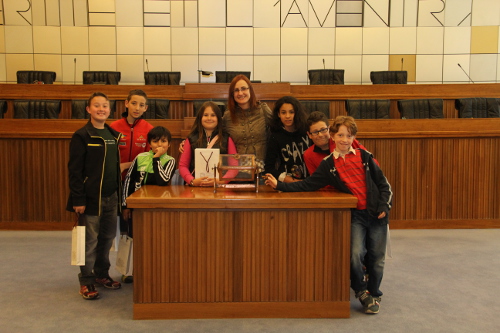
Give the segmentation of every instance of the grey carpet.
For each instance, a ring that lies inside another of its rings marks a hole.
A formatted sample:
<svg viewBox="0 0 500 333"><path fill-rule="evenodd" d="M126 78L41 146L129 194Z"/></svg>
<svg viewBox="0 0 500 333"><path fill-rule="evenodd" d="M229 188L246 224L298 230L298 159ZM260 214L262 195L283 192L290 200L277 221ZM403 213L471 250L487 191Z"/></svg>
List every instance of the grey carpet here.
<svg viewBox="0 0 500 333"><path fill-rule="evenodd" d="M381 288L384 293L380 313L376 315L366 315L362 313L360 303L351 295L351 319L271 319L155 320L141 321L132 319L132 285L124 284L121 290L101 290L101 299L94 301L84 301L78 293L77 267L69 265L70 241L70 231L0 231L0 266L2 270L2 281L0 285L0 332L72 332L275 332L406 332L498 332L500 328L499 304L496 296L500 275L500 229L484 230L391 230L393 257L387 259L384 279ZM118 273L112 269L112 276L118 279Z"/></svg>

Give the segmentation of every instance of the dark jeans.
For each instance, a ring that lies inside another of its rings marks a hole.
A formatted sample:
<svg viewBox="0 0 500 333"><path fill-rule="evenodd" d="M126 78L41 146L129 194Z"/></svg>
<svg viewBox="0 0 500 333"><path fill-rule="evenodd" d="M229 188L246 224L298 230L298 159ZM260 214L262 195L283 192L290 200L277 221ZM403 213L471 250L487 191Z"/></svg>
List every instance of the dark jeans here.
<svg viewBox="0 0 500 333"><path fill-rule="evenodd" d="M385 261L385 257L387 238L387 224L380 224L379 218L373 217L365 210L352 210L351 217L351 288L356 292L368 290L372 296L377 297L383 294L379 288L382 280ZM363 266L366 266L366 272L369 276L368 282L364 282L364 271Z"/></svg>
<svg viewBox="0 0 500 333"><path fill-rule="evenodd" d="M85 259L85 266L80 266L80 272L79 277L80 285L87 285L94 284L96 277L101 278L110 276L108 272L110 267L109 254L113 241L116 236L117 218L117 209L118 199L116 193L110 196L102 198L101 207L101 216L96 216L84 214L80 215L79 224L86 226Z"/></svg>

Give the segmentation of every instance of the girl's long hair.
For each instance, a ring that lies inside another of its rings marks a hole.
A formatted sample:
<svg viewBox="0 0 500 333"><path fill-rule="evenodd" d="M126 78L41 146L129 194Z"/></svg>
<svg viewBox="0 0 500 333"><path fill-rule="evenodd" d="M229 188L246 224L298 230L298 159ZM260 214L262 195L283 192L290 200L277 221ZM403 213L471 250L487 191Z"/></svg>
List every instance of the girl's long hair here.
<svg viewBox="0 0 500 333"><path fill-rule="evenodd" d="M211 107L215 114L217 118L217 127L213 131L211 136L212 138L216 135L218 135L218 141L216 144L220 145L221 149L225 141L223 138L222 113L219 107L213 101L208 101L203 103L199 110L198 110L196 118L188 137L192 145L198 148L205 148L207 145L207 140L205 132L202 123L202 119L204 112L207 107Z"/></svg>
<svg viewBox="0 0 500 333"><path fill-rule="evenodd" d="M307 116L305 111L303 107L299 101L295 98L291 96L284 96L276 102L273 110L273 114L271 122L271 129L274 131L279 131L283 126L280 118L279 117L280 109L284 103L291 104L294 110L294 118L293 122L295 129L295 131L299 131L303 133L306 133L308 129L307 126Z"/></svg>

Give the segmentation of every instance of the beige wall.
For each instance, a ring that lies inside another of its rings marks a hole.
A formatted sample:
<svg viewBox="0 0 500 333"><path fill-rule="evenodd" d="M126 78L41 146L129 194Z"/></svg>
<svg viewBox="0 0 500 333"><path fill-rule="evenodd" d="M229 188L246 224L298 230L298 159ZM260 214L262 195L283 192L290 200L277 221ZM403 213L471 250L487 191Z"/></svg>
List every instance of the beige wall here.
<svg viewBox="0 0 500 333"><path fill-rule="evenodd" d="M143 84L143 71L182 71L181 83L198 81L197 69L213 71L222 70L243 70L252 72L252 79L265 82L288 81L294 84L307 84L307 69L328 68L345 69L345 84L370 84L369 71L401 69L401 57L411 83L467 83L468 78L457 65L459 63L475 82L499 82L499 52L500 0L449 0L444 3L439 0L372 0L360 1L325 0L297 1L241 0L237 1L215 0L175 0L169 1L147 0L33 0L30 8L23 2L15 0L3 0L0 30L0 82L15 83L17 70L54 70L57 74L57 83L81 83L83 70L116 70L122 73L121 84ZM202 78L202 82L215 82L213 77Z"/></svg>

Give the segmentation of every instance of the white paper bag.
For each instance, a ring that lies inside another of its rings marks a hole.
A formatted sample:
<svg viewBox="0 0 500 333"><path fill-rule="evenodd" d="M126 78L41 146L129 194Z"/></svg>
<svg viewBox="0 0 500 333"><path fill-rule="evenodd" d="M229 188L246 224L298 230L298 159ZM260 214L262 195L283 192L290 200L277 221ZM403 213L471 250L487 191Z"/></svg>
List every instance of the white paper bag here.
<svg viewBox="0 0 500 333"><path fill-rule="evenodd" d="M116 270L123 275L128 276L133 276L133 239L123 234L120 238L116 262Z"/></svg>
<svg viewBox="0 0 500 333"><path fill-rule="evenodd" d="M74 226L72 232L72 237L71 260L71 265L81 266L85 266L85 226Z"/></svg>
<svg viewBox="0 0 500 333"><path fill-rule="evenodd" d="M110 250L111 253L111 251L115 252L118 250L120 235L121 235L120 226L120 216L118 216L117 219L117 226L116 235L113 241L112 246Z"/></svg>

